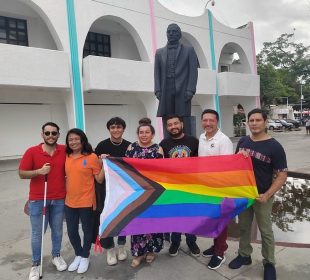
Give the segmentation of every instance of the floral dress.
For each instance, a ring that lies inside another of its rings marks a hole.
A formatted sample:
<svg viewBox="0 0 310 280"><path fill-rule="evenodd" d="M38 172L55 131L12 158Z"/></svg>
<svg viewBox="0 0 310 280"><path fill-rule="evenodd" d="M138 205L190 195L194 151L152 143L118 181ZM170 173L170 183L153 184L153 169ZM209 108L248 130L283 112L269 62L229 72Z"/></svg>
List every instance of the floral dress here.
<svg viewBox="0 0 310 280"><path fill-rule="evenodd" d="M163 233L150 233L152 234L132 235L131 238L131 252L133 256L142 256L149 252L160 252L163 246ZM142 147L136 142L131 144L131 149L126 151L125 157L135 158L148 159L162 158L163 156L158 152L159 148L159 144L154 144L148 147Z"/></svg>

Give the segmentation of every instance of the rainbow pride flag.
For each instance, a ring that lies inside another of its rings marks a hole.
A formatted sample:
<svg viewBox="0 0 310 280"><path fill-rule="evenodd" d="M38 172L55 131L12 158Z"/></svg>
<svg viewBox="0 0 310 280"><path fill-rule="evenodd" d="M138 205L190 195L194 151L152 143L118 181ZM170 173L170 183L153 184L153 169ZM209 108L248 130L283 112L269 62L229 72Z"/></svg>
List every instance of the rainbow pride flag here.
<svg viewBox="0 0 310 280"><path fill-rule="evenodd" d="M109 158L104 160L104 164L106 183L106 197L104 210L101 214L99 232L100 237L117 236L151 233L174 232L189 233L202 236L217 237L232 218L253 204L254 200L258 195L251 159L240 155L184 158L151 159L121 158Z"/></svg>

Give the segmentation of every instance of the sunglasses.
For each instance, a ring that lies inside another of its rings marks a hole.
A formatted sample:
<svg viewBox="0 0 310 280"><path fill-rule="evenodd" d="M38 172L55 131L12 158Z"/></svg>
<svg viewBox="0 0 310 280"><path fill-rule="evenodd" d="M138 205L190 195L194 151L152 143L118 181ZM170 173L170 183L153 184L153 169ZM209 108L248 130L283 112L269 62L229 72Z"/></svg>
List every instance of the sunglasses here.
<svg viewBox="0 0 310 280"><path fill-rule="evenodd" d="M51 136L49 135L56 136L58 135L58 132L56 131L49 132L51 131L45 131L44 134L46 136Z"/></svg>

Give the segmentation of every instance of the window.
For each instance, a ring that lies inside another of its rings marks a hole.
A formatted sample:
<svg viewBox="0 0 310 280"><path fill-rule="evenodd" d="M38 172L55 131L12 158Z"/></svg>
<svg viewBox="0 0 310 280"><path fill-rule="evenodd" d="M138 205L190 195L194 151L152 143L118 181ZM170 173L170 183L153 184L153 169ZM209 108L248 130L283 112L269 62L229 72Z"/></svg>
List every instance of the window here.
<svg viewBox="0 0 310 280"><path fill-rule="evenodd" d="M0 43L28 46L27 22L26 20L0 16Z"/></svg>
<svg viewBox="0 0 310 280"><path fill-rule="evenodd" d="M230 66L228 65L221 65L220 68L220 72L230 72Z"/></svg>
<svg viewBox="0 0 310 280"><path fill-rule="evenodd" d="M83 51L83 57L85 57L89 55L100 56L111 57L111 53L110 36L108 35L101 34L99 33L89 32L86 39Z"/></svg>

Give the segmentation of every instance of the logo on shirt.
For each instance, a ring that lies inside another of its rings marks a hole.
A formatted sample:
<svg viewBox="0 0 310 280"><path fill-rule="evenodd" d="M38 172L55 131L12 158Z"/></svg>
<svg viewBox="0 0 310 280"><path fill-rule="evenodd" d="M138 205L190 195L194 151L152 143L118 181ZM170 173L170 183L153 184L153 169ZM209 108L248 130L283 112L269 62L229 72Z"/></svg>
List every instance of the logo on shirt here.
<svg viewBox="0 0 310 280"><path fill-rule="evenodd" d="M265 162L269 164L271 163L271 158L263 154L248 148L239 148L239 151L243 151L247 152L250 156L255 158L261 161Z"/></svg>
<svg viewBox="0 0 310 280"><path fill-rule="evenodd" d="M209 146L212 148L216 147L215 146L215 144L213 143Z"/></svg>
<svg viewBox="0 0 310 280"><path fill-rule="evenodd" d="M87 165L87 160L85 158L83 161L83 167L86 167Z"/></svg>
<svg viewBox="0 0 310 280"><path fill-rule="evenodd" d="M169 157L172 158L178 158L189 157L191 153L191 151L189 147L183 145L179 145L174 147L169 151Z"/></svg>

